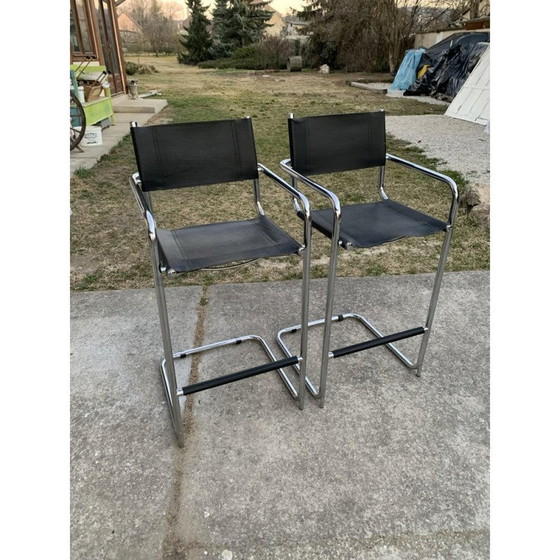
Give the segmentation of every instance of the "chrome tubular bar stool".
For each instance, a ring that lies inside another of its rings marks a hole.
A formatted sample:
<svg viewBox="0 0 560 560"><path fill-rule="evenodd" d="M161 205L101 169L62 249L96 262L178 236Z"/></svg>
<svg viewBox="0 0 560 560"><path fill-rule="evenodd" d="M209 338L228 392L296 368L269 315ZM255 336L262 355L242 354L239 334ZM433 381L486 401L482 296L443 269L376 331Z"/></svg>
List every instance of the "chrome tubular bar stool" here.
<svg viewBox="0 0 560 560"><path fill-rule="evenodd" d="M138 171L130 179L130 184L147 226L163 346L164 358L161 364L161 374L174 431L180 446L185 445L179 398L201 391L276 370L292 396L298 400L300 409L304 406L307 341L307 328L302 328L299 354L278 360L263 337L253 334L241 335L195 348L173 352L164 285L164 276L235 265L261 258L269 258L297 254L303 257L301 319L303 326L308 323L309 277L311 225L309 204L305 196L257 161L251 118L244 119L158 125L141 127L131 122L131 131ZM158 228L155 221L151 192L228 183L251 182L257 217L246 220L210 223L169 230ZM195 354L246 342L257 341L270 360L263 364L178 388L174 362ZM260 197L260 179L263 175L272 181L267 181L282 188L292 200L295 212L304 219L302 242L297 242L266 215ZM298 364L299 381L293 384L283 368Z"/></svg>
<svg viewBox="0 0 560 560"><path fill-rule="evenodd" d="M456 183L449 177L386 152L385 111L296 118L290 114L288 121L290 144L290 158L282 161L280 166L291 176L294 189L300 182L327 199L331 207L312 211L312 228L331 239L330 257L324 318L308 323L309 327L323 325L323 340L319 388L306 376L306 386L313 396L319 399L320 406L324 406L329 361L349 354L384 345L407 367L413 370L420 376L433 321L458 208L458 193ZM425 324L395 333L384 334L361 315L354 313L333 314L337 257L339 248L346 249L374 247L407 237L420 237L442 232L444 236ZM385 170L388 161L445 183L451 191L450 207L446 222L435 218L389 198L385 190ZM366 168L378 169L377 190L379 199L373 203L342 205L337 194L309 176L335 173ZM370 340L330 350L331 324L346 319L358 320L373 336ZM416 336L422 337L417 358L411 361L395 344L399 340ZM287 357L293 355L282 337L303 328L301 324L278 331L277 340ZM297 363L293 369L301 371Z"/></svg>

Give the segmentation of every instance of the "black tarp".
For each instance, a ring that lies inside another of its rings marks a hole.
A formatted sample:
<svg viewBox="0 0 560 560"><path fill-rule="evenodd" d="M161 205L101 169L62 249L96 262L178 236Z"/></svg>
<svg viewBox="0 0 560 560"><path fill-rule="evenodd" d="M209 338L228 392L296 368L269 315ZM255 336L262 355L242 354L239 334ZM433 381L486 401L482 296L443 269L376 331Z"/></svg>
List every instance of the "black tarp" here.
<svg viewBox="0 0 560 560"><path fill-rule="evenodd" d="M450 100L454 98L476 65L490 40L490 32L455 33L426 50L419 62L418 69L428 65L427 71L402 94L408 96L427 95Z"/></svg>

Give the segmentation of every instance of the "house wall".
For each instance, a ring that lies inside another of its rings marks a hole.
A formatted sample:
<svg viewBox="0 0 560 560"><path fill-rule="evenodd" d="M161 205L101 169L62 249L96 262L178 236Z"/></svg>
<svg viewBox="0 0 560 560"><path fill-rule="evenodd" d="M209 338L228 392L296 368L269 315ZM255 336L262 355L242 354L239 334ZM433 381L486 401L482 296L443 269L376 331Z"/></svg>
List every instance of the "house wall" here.
<svg viewBox="0 0 560 560"><path fill-rule="evenodd" d="M266 28L265 33L270 36L278 37L282 34L284 27L284 22L281 15L271 7L267 5L265 9L273 11L271 18L267 22L271 26Z"/></svg>
<svg viewBox="0 0 560 560"><path fill-rule="evenodd" d="M141 31L137 24L133 21L130 18L127 14L121 11L117 18L119 29L121 31L127 31L139 33Z"/></svg>
<svg viewBox="0 0 560 560"><path fill-rule="evenodd" d="M461 29L455 29L453 30L447 30L438 32L418 34L415 36L414 47L416 49L422 47L427 49L439 42L452 35L459 32L464 32L467 30ZM486 28L482 30L490 33L490 28ZM482 31L481 29L475 29L471 32L477 32Z"/></svg>

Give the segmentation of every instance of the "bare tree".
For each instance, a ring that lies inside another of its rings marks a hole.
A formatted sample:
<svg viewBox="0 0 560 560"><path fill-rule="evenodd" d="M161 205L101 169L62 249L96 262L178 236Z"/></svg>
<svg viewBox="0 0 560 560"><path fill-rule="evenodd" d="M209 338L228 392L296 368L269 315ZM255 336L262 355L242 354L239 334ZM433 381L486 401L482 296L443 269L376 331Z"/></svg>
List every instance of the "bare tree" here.
<svg viewBox="0 0 560 560"><path fill-rule="evenodd" d="M163 52L173 52L177 49L178 33L178 27L175 19L179 8L176 3L170 2L161 3L157 0L129 0L121 9L136 25L153 52L157 55ZM126 1L122 0L121 4Z"/></svg>
<svg viewBox="0 0 560 560"><path fill-rule="evenodd" d="M391 72L395 72L405 51L411 44L415 33L431 30L439 26L445 26L453 16L459 13L461 8L468 7L470 0L432 0L429 6L422 0L308 0L308 5L298 14L311 22L308 28L311 36L310 47L318 61L338 65L350 70L372 70L382 62Z"/></svg>
<svg viewBox="0 0 560 560"><path fill-rule="evenodd" d="M428 6L423 0L377 0L377 18L379 32L383 40L390 72L395 73L407 47L412 46L412 41L415 34L435 30L447 26L460 15L472 0L431 0Z"/></svg>
<svg viewBox="0 0 560 560"><path fill-rule="evenodd" d="M470 19L474 19L478 18L479 14L479 8L480 0L470 0L469 5Z"/></svg>

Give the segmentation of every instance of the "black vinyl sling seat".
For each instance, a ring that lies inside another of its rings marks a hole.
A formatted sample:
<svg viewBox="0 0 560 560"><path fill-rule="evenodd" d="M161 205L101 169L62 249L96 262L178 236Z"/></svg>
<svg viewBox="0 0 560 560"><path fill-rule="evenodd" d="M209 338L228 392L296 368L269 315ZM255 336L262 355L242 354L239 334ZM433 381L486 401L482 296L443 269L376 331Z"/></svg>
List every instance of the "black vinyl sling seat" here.
<svg viewBox="0 0 560 560"><path fill-rule="evenodd" d="M131 122L131 131L138 172L131 176L130 184L147 226L164 353L161 374L174 431L180 446L185 445L179 397L276 370L293 397L298 400L300 409L304 404L304 373L294 385L283 369L297 363L304 372L307 348L307 330L302 330L300 351L298 355L278 360L264 339L256 335L242 335L196 348L174 352L172 348L163 276L239 264L256 259L297 254L303 256L301 319L304 325L308 321L310 210L306 197L257 161L251 118L242 119L158 125L141 127ZM252 184L256 213L253 219L202 224L176 229L157 228L151 192L229 183ZM260 365L178 388L174 361L199 353L248 341L258 341L270 360ZM259 179L263 175L270 179L272 184L281 187L292 199L295 212L304 215L303 242L296 241L266 215L261 204Z"/></svg>
<svg viewBox="0 0 560 560"><path fill-rule="evenodd" d="M290 159L282 160L281 167L291 176L294 189L301 183L327 199L330 204L326 209L312 210L312 227L331 239L331 245L325 309L325 318L311 322L309 326L323 325L323 341L319 389L306 377L306 386L313 396L319 399L320 407L324 405L329 360L375 347L385 345L408 367L420 375L431 329L458 207L458 194L455 182L447 176L390 154L386 152L385 112L376 112L315 116L304 118L289 117ZM383 334L363 316L356 313L344 313L333 315L333 306L338 249L345 249L374 247L407 237L422 237L440 233L444 236L425 325L390 334ZM391 162L445 183L451 190L451 200L447 220L440 220L389 198L385 190L386 162ZM337 195L325 187L323 175L368 168L378 169L377 190L379 200L362 204L342 205ZM371 339L332 350L330 348L331 324L346 319L357 319L373 335ZM420 349L416 361L410 360L395 344L398 340L421 335ZM290 357L291 353L282 338L284 334L297 331L302 325L295 325L277 333L277 340L286 355ZM311 179L315 175L321 175L321 183Z"/></svg>

